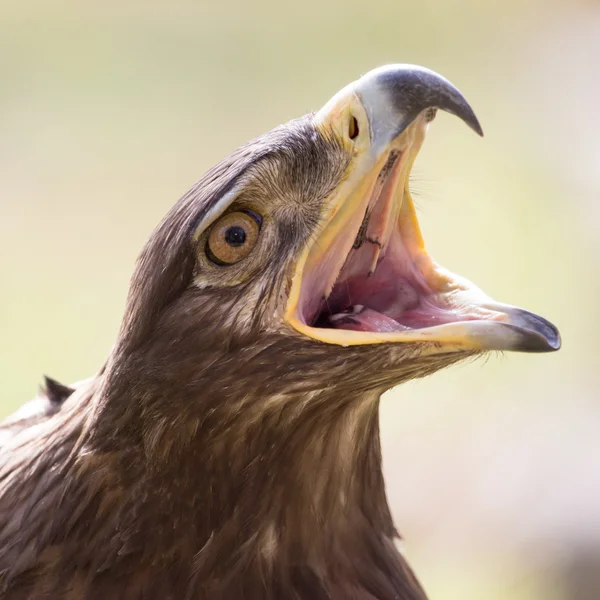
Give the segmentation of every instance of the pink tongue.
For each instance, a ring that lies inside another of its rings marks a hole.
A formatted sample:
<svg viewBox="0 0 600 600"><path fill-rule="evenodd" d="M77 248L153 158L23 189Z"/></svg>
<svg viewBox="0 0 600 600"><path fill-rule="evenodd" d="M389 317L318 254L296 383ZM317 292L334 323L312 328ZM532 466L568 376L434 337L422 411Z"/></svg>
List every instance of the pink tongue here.
<svg viewBox="0 0 600 600"><path fill-rule="evenodd" d="M373 332L395 332L407 330L409 328L399 323L393 319L383 314L365 307L362 311L356 314L353 313L333 315L329 320L331 327L339 329Z"/></svg>

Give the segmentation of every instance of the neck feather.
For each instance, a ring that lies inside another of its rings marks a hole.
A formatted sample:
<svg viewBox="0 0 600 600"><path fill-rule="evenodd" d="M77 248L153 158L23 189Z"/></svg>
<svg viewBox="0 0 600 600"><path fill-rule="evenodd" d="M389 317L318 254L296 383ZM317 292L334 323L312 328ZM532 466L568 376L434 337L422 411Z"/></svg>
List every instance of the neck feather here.
<svg viewBox="0 0 600 600"><path fill-rule="evenodd" d="M144 385L145 402L134 402L136 428L129 428L123 413L117 420L109 418L112 402L107 402L97 422L106 424L93 432L99 451L107 439L114 448L116 430L128 431L130 457L123 462L131 474L131 464L144 465L139 474L144 481L131 498L137 505L145 501L146 507L135 506L131 511L145 516L149 523L137 523L145 545L189 550L194 580L207 590L211 599L238 597L334 598L422 600L426 597L394 544L396 534L386 499L382 473L378 415L379 393L363 391L341 395L333 389L256 396L252 392L233 399L207 382L198 386L205 396L192 399L171 392L167 403L163 391L154 390L160 397L154 405L149 399L153 388Z"/></svg>

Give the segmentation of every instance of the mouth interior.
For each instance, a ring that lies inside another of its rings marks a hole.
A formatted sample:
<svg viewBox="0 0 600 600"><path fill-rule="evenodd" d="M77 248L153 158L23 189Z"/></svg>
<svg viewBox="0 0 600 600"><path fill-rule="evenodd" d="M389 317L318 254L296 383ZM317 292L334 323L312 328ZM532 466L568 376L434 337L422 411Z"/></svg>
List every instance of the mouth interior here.
<svg viewBox="0 0 600 600"><path fill-rule="evenodd" d="M300 320L313 328L388 333L420 329L475 318L464 313L460 306L451 306L449 294L434 288L418 267L409 248L411 244L402 238L400 222L405 192L400 175L403 152L392 151L380 172L368 198L361 204L353 224L360 223L357 228L343 227L319 261L317 273L304 274L299 311ZM352 234L354 241L340 269L339 255L345 239L345 249ZM328 286L322 287L325 281L334 282Z"/></svg>

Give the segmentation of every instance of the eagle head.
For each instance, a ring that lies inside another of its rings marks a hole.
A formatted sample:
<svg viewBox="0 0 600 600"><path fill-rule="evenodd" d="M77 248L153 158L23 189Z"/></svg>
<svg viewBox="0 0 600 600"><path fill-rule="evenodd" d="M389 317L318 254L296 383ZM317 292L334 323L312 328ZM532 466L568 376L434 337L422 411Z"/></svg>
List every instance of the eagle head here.
<svg viewBox="0 0 600 600"><path fill-rule="evenodd" d="M191 362L192 371L199 353L212 355L213 368L234 369L241 394L281 386L357 388L384 390L408 378L423 375L466 356L491 350L552 351L561 345L556 327L531 312L492 300L473 284L441 267L426 251L409 188L409 174L437 108L454 114L481 136L481 126L465 98L449 81L427 69L410 65L391 65L373 70L340 91L317 112L287 123L246 144L213 168L176 204L151 237L140 258L131 288L128 307L118 347L125 353L144 347L171 370L174 361Z"/></svg>

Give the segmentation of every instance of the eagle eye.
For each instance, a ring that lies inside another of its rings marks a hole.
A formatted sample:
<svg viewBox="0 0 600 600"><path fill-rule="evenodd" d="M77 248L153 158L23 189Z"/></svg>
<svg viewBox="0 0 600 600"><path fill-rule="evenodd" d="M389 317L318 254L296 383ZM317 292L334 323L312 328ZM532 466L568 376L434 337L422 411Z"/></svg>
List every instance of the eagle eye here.
<svg viewBox="0 0 600 600"><path fill-rule="evenodd" d="M262 220L260 216L252 211L240 211L229 213L221 217L212 227L208 237L206 251L208 258L214 263L222 266L235 264L248 255L257 242Z"/></svg>

